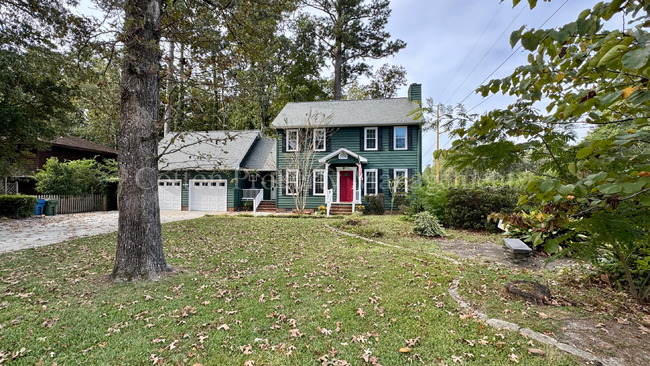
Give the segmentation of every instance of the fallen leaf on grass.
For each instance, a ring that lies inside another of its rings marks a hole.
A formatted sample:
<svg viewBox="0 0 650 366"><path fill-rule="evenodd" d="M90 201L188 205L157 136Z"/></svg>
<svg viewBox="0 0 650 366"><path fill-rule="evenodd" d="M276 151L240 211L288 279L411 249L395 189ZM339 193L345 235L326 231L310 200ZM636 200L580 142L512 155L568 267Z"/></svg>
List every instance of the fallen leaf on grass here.
<svg viewBox="0 0 650 366"><path fill-rule="evenodd" d="M169 350L171 350L175 349L180 342L179 340L176 340L172 342L169 346Z"/></svg>
<svg viewBox="0 0 650 366"><path fill-rule="evenodd" d="M452 355L452 361L455 363L459 363L463 364L462 357L463 356L458 356Z"/></svg>
<svg viewBox="0 0 650 366"><path fill-rule="evenodd" d="M155 338L157 339L153 339L152 342L152 343L156 344L161 343L165 343L166 339Z"/></svg>
<svg viewBox="0 0 650 366"><path fill-rule="evenodd" d="M241 352L247 355L252 354L253 352L252 346L249 343L248 345L240 346L239 347Z"/></svg>
<svg viewBox="0 0 650 366"><path fill-rule="evenodd" d="M540 312L538 314L540 318L544 319L548 319L549 317L550 316L544 313Z"/></svg>
<svg viewBox="0 0 650 366"><path fill-rule="evenodd" d="M539 349L535 348L528 348L528 352L535 355L542 356L542 357L545 356L545 352Z"/></svg>
<svg viewBox="0 0 650 366"><path fill-rule="evenodd" d="M408 353L412 350L408 347L403 347L399 349L399 352L402 353Z"/></svg>
<svg viewBox="0 0 650 366"><path fill-rule="evenodd" d="M227 324L223 324L218 327L217 326L217 330L221 330L222 329L226 331L230 330L230 328Z"/></svg>
<svg viewBox="0 0 650 366"><path fill-rule="evenodd" d="M626 319L621 318L617 318L617 322L620 324L626 325L630 325L631 323Z"/></svg>
<svg viewBox="0 0 650 366"><path fill-rule="evenodd" d="M81 351L84 356L91 350L92 350L93 347L90 347L86 349Z"/></svg>
<svg viewBox="0 0 650 366"><path fill-rule="evenodd" d="M420 337L417 337L413 339L408 339L405 341L407 346L409 347L413 347L414 346L420 342Z"/></svg>
<svg viewBox="0 0 650 366"><path fill-rule="evenodd" d="M255 361L253 360L247 360L244 364L244 366L254 366Z"/></svg>
<svg viewBox="0 0 650 366"><path fill-rule="evenodd" d="M364 318L366 314L366 313L362 308L358 308L356 312L356 314L357 314L362 318Z"/></svg>
<svg viewBox="0 0 650 366"><path fill-rule="evenodd" d="M514 354L510 354L509 357L510 360L516 363L519 363L518 356Z"/></svg>

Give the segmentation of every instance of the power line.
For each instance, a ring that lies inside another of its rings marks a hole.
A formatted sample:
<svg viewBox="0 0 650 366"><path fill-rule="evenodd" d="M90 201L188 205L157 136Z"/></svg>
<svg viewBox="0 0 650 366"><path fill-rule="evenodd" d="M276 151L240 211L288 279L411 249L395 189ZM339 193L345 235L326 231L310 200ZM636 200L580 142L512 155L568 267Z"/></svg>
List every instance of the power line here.
<svg viewBox="0 0 650 366"><path fill-rule="evenodd" d="M493 17L473 46L464 59L459 65L455 72L438 96L437 101L442 96L456 76L464 64L472 53L476 46L485 34L493 22L496 18L503 6L501 4L497 10Z"/></svg>
<svg viewBox="0 0 650 366"><path fill-rule="evenodd" d="M519 12L515 17L496 40L485 54L463 81L449 98L445 104L447 104L459 90L474 72L478 67L485 59L495 46L501 39L504 35L510 28L512 25L521 14L526 7L522 7L522 8Z"/></svg>
<svg viewBox="0 0 650 366"><path fill-rule="evenodd" d="M520 50L522 46L521 45L516 49L487 77L480 83L478 87L473 90L460 102L461 104L474 93L474 91L489 79L493 75L516 53ZM562 4L560 6L557 10L548 17L538 28L541 28L554 16L567 4L569 0L567 0Z"/></svg>

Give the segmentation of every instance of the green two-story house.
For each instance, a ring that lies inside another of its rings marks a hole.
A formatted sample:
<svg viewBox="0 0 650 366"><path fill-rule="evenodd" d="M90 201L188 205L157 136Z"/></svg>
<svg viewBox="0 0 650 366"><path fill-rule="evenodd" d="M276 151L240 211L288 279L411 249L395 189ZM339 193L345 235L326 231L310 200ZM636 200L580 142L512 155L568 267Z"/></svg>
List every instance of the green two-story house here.
<svg viewBox="0 0 650 366"><path fill-rule="evenodd" d="M276 138L263 135L261 131L217 131L178 133L167 136L159 144L160 153L158 190L161 210L239 211L243 209L286 212L301 209L312 211L323 205L330 206L335 213L352 212L357 204L365 204L364 195L384 194L386 208L390 205L392 191L409 191L408 181L421 171L422 135L421 122L413 117L421 97L421 84L411 84L407 98L367 100L288 103L271 125L277 131ZM401 183L391 188L391 182Z"/></svg>
<svg viewBox="0 0 650 366"><path fill-rule="evenodd" d="M421 170L422 140L421 120L415 120L414 115L421 102L421 84L411 84L407 98L393 98L389 99L288 103L271 125L278 133L276 160L278 183L276 204L278 211L288 211L297 207L312 210L328 203L340 213L348 208L352 211L357 204L366 204L363 196L384 193L387 208L395 190L409 192L408 182Z"/></svg>

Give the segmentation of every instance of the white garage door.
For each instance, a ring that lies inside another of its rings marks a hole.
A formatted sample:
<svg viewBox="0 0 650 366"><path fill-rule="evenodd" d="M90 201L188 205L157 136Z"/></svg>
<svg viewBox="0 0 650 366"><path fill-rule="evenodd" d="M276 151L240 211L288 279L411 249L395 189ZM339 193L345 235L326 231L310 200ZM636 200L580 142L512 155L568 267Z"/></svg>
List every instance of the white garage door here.
<svg viewBox="0 0 650 366"><path fill-rule="evenodd" d="M181 210L181 180L160 180L158 184L159 205L161 210Z"/></svg>
<svg viewBox="0 0 650 366"><path fill-rule="evenodd" d="M227 180L190 180L190 188L189 192L190 204L189 210L193 211L227 211Z"/></svg>

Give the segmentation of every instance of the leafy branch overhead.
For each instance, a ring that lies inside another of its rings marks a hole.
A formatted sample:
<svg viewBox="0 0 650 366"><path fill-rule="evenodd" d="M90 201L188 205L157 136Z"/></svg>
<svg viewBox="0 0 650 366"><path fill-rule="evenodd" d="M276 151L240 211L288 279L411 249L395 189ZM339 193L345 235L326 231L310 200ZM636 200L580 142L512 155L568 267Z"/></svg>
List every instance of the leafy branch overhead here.
<svg viewBox="0 0 650 366"><path fill-rule="evenodd" d="M650 89L650 61L648 5L644 0L617 1L601 3L581 12L575 21L555 29L528 29L524 27L512 33L509 43L529 51L528 63L519 67L509 76L491 81L476 90L485 97L491 94L502 93L517 97L516 102L504 109L493 110L483 115L458 115L453 121L452 135L458 138L449 149L437 152L452 166L497 169L516 162L538 162L539 169L529 168L536 173L527 186L528 195L520 198L520 204L529 203L545 205L545 212L560 216L560 225L588 231L591 245L603 238L602 225L594 226L592 220L622 220L634 227L632 238L619 231L602 243L611 254L620 260L629 283L635 282L627 263L628 254L647 244L647 240L636 240L647 235L647 209L650 205ZM629 21L622 30L607 30L603 28L603 23L621 14ZM592 129L590 135L580 141L578 131L586 126ZM537 1L528 1L532 9ZM559 244L552 249L560 250Z"/></svg>

